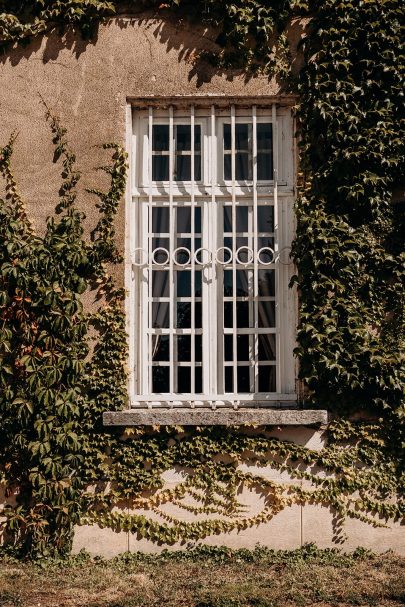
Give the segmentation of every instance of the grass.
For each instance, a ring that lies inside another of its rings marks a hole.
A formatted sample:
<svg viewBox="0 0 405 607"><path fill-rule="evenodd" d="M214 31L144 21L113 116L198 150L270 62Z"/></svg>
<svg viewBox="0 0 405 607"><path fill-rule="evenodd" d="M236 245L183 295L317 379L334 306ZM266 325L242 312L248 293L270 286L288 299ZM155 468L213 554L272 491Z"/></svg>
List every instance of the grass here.
<svg viewBox="0 0 405 607"><path fill-rule="evenodd" d="M361 549L350 555L342 555L334 550L319 550L310 544L299 550L277 552L261 548L251 551L243 550L233 551L226 548L202 548L181 552L168 552L158 556L136 554L125 554L112 560L92 559L84 553L63 561L22 562L4 554L0 559L0 607L228 607L347 607L356 606L397 607L405 604L405 559L390 553L378 556Z"/></svg>

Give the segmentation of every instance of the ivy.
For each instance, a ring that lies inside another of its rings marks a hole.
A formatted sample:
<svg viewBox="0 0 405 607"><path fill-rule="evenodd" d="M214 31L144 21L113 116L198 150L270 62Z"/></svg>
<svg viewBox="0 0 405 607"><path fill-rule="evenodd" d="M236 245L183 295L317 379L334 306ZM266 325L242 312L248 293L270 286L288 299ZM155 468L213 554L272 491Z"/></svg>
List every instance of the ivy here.
<svg viewBox="0 0 405 607"><path fill-rule="evenodd" d="M326 447L316 451L270 437L266 429L208 428L130 428L123 434L102 428L102 412L126 407L126 340L123 295L108 275L108 266L122 261L115 244L114 219L125 187L126 155L117 144L103 145L113 164L101 167L112 179L108 191L91 190L99 201L100 215L90 244L83 236L83 215L75 208L81 176L59 120L46 108L62 179L57 215L49 219L43 237L34 233L13 175L11 163L15 136L0 151L0 169L6 184L6 196L0 203L0 477L7 496L17 499L3 508L5 532L21 553L36 557L69 552L74 524L92 523L126 530L153 541L167 543L184 542L264 523L289 505L313 503L333 508L342 522L348 516L378 526L404 517L403 298L403 252L404 206L391 200L393 191L401 185L404 164L401 74L403 63L400 30L402 7L398 0L263 1L175 0L146 4L216 26L221 49L216 64L285 78L298 94L297 113L300 135L299 195L296 206L297 234L293 249L300 295L300 319L296 353L300 363L300 377L307 389L307 403L328 408L337 418L328 426ZM76 27L89 37L97 24L123 8L125 3L94 0L24 1L0 2L0 44L5 48L51 30ZM305 17L304 66L296 80L291 80L286 28L292 17ZM248 472L245 463L289 473L295 482L287 486ZM93 316L84 312L81 296L96 284L105 302ZM242 487L256 491L264 506L251 517L238 497ZM176 465L187 471L175 488L165 489L162 474ZM189 523L167 512L167 502L192 515L211 515ZM353 421L350 416L362 409L371 421ZM133 2L136 9L145 3Z"/></svg>

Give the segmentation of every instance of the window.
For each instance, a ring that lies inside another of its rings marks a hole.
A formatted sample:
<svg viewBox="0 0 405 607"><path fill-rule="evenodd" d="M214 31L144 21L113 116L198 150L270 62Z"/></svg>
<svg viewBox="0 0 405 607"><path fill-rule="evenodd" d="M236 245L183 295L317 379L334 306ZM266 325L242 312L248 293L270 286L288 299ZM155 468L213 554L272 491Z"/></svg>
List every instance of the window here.
<svg viewBox="0 0 405 607"><path fill-rule="evenodd" d="M131 157L132 171L131 200L128 218L129 295L127 308L130 321L131 351L131 392L133 405L241 406L295 400L295 374L293 353L296 318L295 292L288 285L293 269L289 254L293 230L293 126L290 109L270 107L206 106L196 103L187 107L146 107L132 109L133 128Z"/></svg>

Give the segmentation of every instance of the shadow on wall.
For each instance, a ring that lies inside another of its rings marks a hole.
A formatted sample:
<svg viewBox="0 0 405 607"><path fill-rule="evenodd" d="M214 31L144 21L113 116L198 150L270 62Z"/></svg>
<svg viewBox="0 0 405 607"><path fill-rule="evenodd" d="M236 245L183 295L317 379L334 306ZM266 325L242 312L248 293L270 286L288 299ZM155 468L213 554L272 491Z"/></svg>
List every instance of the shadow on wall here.
<svg viewBox="0 0 405 607"><path fill-rule="evenodd" d="M243 77L246 84L254 77L253 73L240 69L223 68L215 64L215 56L219 56L224 48L217 41L220 30L214 27L208 27L199 22L190 23L186 18L181 18L166 11L144 11L139 15L120 15L109 19L105 22L104 27L110 27L112 23L117 24L121 29L140 28L147 32L151 32L161 45L165 45L167 54L174 49L177 53L179 63L184 62L190 64L189 81L196 77L196 84L197 88L211 81L214 76L223 76L229 81L233 81L237 77ZM44 64L51 62L57 62L59 54L62 50L69 49L77 59L84 53L89 45L95 46L98 41L100 26L96 26L92 38L84 39L78 29L69 28L63 33L59 33L57 28L53 28L47 35L42 58ZM14 66L24 59L28 59L40 50L43 43L43 34L30 40L28 44L15 45L8 49L4 50L0 58L0 63L10 62ZM294 20L289 27L287 33L290 46L293 73L297 73L302 65L302 57L298 50L299 43L302 37L303 25L299 20Z"/></svg>

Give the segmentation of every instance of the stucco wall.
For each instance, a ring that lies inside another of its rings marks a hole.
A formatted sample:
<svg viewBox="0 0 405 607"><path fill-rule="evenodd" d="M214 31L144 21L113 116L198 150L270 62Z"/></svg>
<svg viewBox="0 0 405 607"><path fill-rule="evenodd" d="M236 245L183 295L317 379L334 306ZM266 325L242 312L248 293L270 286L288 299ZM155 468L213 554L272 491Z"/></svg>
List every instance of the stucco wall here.
<svg viewBox="0 0 405 607"><path fill-rule="evenodd" d="M57 34L37 38L27 47L14 49L0 57L0 145L4 145L13 131L19 132L14 155L14 171L30 214L38 230L42 230L46 217L54 213L59 183L59 167L52 164L53 151L49 129L44 121L44 110L39 96L60 116L63 124L68 130L69 141L77 154L83 187L101 187L103 178L93 168L106 160L105 154L92 146L109 141L126 144L126 99L152 95L227 95L236 96L277 95L282 91L276 81L263 77L248 78L236 72L219 73L198 58L200 52L207 49L215 50L215 32L207 32L202 28L177 23L173 19L157 20L146 13L140 17L115 19L100 27L96 38L88 43L70 31L61 41ZM381 551L391 548L405 554L405 538L403 529L396 525L388 529L375 529L358 521L349 521L346 526L347 540L336 537L333 511L316 506L294 506L286 509L264 525L241 532L207 538L206 543L253 547L257 543L277 548L294 548L306 542L315 542L320 546L342 545L347 550L360 545ZM136 537L93 526L77 528L74 546L76 551L83 547L96 554L112 555L128 549L153 551L161 548ZM282 432L284 437L315 448L323 442L322 434L304 428ZM97 212L94 198L82 192L80 203L87 216L88 229L96 224ZM124 250L124 200L117 221L118 245ZM242 498L253 512L259 505L259 495L248 491ZM167 474L166 486L174 486L179 480L179 470ZM295 42L302 33L299 24L292 24L291 37ZM124 274L122 266L116 270L116 278L122 285ZM269 479L290 481L279 479L272 469L268 468Z"/></svg>

